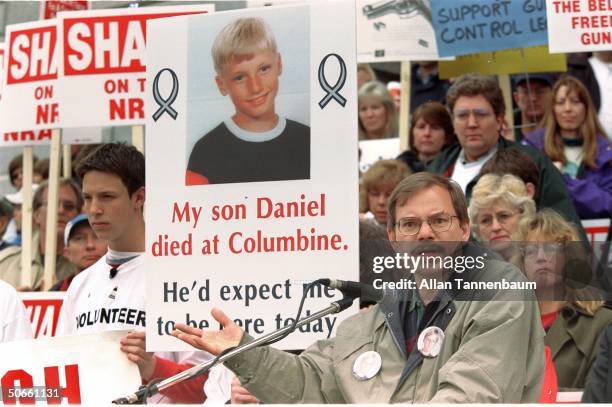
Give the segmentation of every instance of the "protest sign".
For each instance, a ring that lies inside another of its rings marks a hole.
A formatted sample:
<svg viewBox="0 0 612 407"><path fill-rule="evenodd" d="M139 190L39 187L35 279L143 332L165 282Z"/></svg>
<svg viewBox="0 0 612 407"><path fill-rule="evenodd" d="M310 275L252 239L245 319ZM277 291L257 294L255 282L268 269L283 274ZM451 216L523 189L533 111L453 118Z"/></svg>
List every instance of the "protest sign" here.
<svg viewBox="0 0 612 407"><path fill-rule="evenodd" d="M549 47L551 52L555 53L612 50L612 1L608 0L546 0L547 12Z"/></svg>
<svg viewBox="0 0 612 407"><path fill-rule="evenodd" d="M146 203L147 285L147 346L152 350L182 350L187 346L169 336L175 321L218 330L219 326L209 315L213 306L222 308L255 337L285 326L295 316L305 283L324 276L349 280L358 279L357 168L357 116L355 57L354 3L346 1L325 1L310 5L251 9L215 14L148 21L147 59L147 199ZM318 338L330 337L342 316L330 316L303 327L279 346L298 350ZM305 313L315 312L339 297L331 290L317 287L306 302ZM236 51L233 32L246 26L257 34L249 37L259 45L244 43L254 54L229 58ZM162 162L177 163L171 166L158 165Z"/></svg>
<svg viewBox="0 0 612 407"><path fill-rule="evenodd" d="M363 173L367 171L372 164L381 159L395 159L400 153L400 138L390 138L392 139L372 140L364 140L359 142L360 157L359 162L359 170Z"/></svg>
<svg viewBox="0 0 612 407"><path fill-rule="evenodd" d="M374 0L356 0L357 32L357 44L358 62L378 62L420 60L439 60L434 31L431 19L431 8L427 1L420 0L414 1L390 1L382 2Z"/></svg>
<svg viewBox="0 0 612 407"><path fill-rule="evenodd" d="M112 400L133 392L141 383L140 375L136 364L129 361L126 356L120 349L119 339L127 334L124 330L97 334L31 340L4 343L0 344L0 375L2 386L2 404L79 404L87 405L100 404L109 404Z"/></svg>
<svg viewBox="0 0 612 407"><path fill-rule="evenodd" d="M153 18L160 18L191 13L214 12L214 5L155 7L102 10L62 13L58 15L61 39L59 46L61 58L59 65L59 97L62 108L62 127L111 126L144 124L144 100L146 64L144 58L146 42L146 21Z"/></svg>
<svg viewBox="0 0 612 407"><path fill-rule="evenodd" d="M70 0L66 1L58 0L49 0L45 1L42 1L40 5L40 19L51 19L56 17L59 12L69 11L73 11L86 10L89 8L89 1L78 1Z"/></svg>
<svg viewBox="0 0 612 407"><path fill-rule="evenodd" d="M567 70L566 56L561 54L549 54L547 46L539 46L520 49L516 49L482 53L460 56L453 61L440 61L439 66L440 78L445 79L456 77L472 72L478 72L487 75L503 75L534 72L563 72Z"/></svg>
<svg viewBox="0 0 612 407"><path fill-rule="evenodd" d="M438 52L441 57L471 54L487 51L526 47L546 44L547 40L546 11L544 2L540 0L504 0L500 1L482 0L456 0L452 1L431 1L433 26L435 30Z"/></svg>
<svg viewBox="0 0 612 407"><path fill-rule="evenodd" d="M7 26L5 57L2 75L2 97L0 101L0 127L1 133L0 146L20 146L49 144L51 139L51 128L59 128L59 109L56 86L57 72L57 41L56 20L47 20Z"/></svg>
<svg viewBox="0 0 612 407"><path fill-rule="evenodd" d="M605 242L608 234L610 230L610 219L595 219L591 220L582 220L582 225L589 240L592 245L595 242Z"/></svg>
<svg viewBox="0 0 612 407"><path fill-rule="evenodd" d="M30 320L35 338L46 337L51 337L55 336L59 315L65 294L65 292L20 292L19 295L23 302Z"/></svg>

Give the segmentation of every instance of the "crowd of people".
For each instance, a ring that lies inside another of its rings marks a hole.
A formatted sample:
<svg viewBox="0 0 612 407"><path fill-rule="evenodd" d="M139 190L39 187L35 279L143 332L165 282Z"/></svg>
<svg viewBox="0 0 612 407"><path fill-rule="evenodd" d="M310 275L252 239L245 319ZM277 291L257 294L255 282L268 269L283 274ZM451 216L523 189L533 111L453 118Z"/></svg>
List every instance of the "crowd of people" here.
<svg viewBox="0 0 612 407"><path fill-rule="evenodd" d="M583 389L586 401L612 401L612 372L608 372L612 317L605 275L596 275L592 252L580 220L612 217L612 143L600 116L612 105L607 94L597 92L597 103L579 75L532 74L515 77L515 130L507 127L505 99L495 78L471 73L448 81L439 79L435 62L421 62L414 65L408 148L395 159L379 160L360 176L359 204L361 281L372 284L372 268L363 265L373 258L365 242L376 244L375 255L397 252L397 243L452 242L426 249L456 255L492 254L485 270L470 275L476 283L498 277L511 282L536 281L538 287L521 301L511 301L503 291L484 301L463 301L431 288L387 292L378 305L362 302L364 310L341 324L335 338L318 342L297 356L267 347L250 351L205 376L164 391L155 401L194 403L211 401L295 403L396 402L554 402L558 390ZM213 333L178 324L175 335L198 349L192 352L149 353L145 351L144 228L145 173L144 156L133 147L110 143L75 152L75 176L59 181L57 225L47 225L48 161L38 160L34 170L32 277L25 285L21 276L22 156L15 157L7 166L14 191L0 200L0 308L3 312L0 341L27 339L33 335L16 292L42 290L44 256L57 256L52 290L67 291L57 335L69 335L117 329L134 330L120 342L128 359L137 364L143 382L176 374L250 338L219 309L212 315L224 328ZM398 137L398 103L368 65L358 66L358 139L369 140ZM126 317L98 318L92 325L79 325L79 316L94 311L104 312L110 291L114 291L113 307L124 309ZM376 381L359 367L380 357ZM47 254L45 237L48 232L57 234L57 251ZM452 270L437 270L444 279L453 279ZM567 275L575 268L588 274L584 276ZM376 352L379 356L363 359L364 352ZM397 273L385 280L399 281ZM415 280L426 278L417 272Z"/></svg>

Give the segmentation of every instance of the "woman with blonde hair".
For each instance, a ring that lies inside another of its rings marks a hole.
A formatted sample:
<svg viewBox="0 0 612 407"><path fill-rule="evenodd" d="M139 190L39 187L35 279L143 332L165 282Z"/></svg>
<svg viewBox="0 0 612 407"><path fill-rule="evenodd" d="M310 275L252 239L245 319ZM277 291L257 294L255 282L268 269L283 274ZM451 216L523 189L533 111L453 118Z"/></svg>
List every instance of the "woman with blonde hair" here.
<svg viewBox="0 0 612 407"><path fill-rule="evenodd" d="M553 87L553 101L547 110L543 122L543 127L528 135L523 143L532 146L546 154L563 174L564 180L572 198L578 214L582 219L607 218L612 215L612 147L599 120L589 93L581 82L572 76L562 76Z"/></svg>
<svg viewBox="0 0 612 407"><path fill-rule="evenodd" d="M398 183L412 173L404 163L397 160L379 160L372 165L363 175L360 187L359 198L360 213L367 217L374 218L378 224L386 228L387 220L387 205L389 196Z"/></svg>
<svg viewBox="0 0 612 407"><path fill-rule="evenodd" d="M364 84L358 91L358 108L359 140L390 138L398 137L398 124L395 103L387 88L382 82L372 81Z"/></svg>
<svg viewBox="0 0 612 407"><path fill-rule="evenodd" d="M598 348L597 343L599 335L612 321L612 310L606 307L601 295L598 291L587 285L592 277L583 246L575 227L552 209L544 209L539 212L521 220L513 236L514 240L522 242L523 246L514 260L529 280L536 282L536 290L543 326L546 331L545 344L550 347L558 381L559 388L584 388L587 375L595 359Z"/></svg>
<svg viewBox="0 0 612 407"><path fill-rule="evenodd" d="M533 215L536 210L535 203L531 197L525 184L520 178L509 174L501 175L490 173L481 177L472 190L472 195L468 209L468 213L471 221L473 235L477 240L488 243L492 249L508 260L513 253L512 235L515 231L521 217Z"/></svg>
<svg viewBox="0 0 612 407"><path fill-rule="evenodd" d="M377 80L376 74L370 65L366 63L361 63L357 65L357 71L358 89L364 84L368 82Z"/></svg>

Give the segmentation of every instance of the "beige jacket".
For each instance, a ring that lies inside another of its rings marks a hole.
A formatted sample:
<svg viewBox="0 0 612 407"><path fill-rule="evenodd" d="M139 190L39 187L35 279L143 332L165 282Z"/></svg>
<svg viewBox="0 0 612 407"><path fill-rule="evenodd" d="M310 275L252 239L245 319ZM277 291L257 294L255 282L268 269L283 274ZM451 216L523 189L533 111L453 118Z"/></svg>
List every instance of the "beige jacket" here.
<svg viewBox="0 0 612 407"><path fill-rule="evenodd" d="M402 314L414 292L399 292L386 292L383 301L369 311L352 316L340 325L335 338L316 342L298 357L269 347L255 349L232 359L225 364L237 374L246 388L266 403L513 403L538 402L545 368L543 332L535 295L526 291L524 301L511 301L508 292L493 292L487 301L469 301L470 294L453 298L445 292L428 325L444 326L445 338L439 356L425 359L416 348L407 356L402 330ZM378 352L382 358L382 367L379 373L369 380L358 380L353 374L353 366L357 357L370 349ZM510 281L523 281L519 271L507 263L494 260L488 263L487 276L503 277ZM471 276L477 279L483 276L476 272Z"/></svg>
<svg viewBox="0 0 612 407"><path fill-rule="evenodd" d="M22 286L21 279L21 247L14 246L0 251L0 279L5 281L16 288ZM32 245L32 275L30 287L36 287L40 285L43 277L44 265L42 257L39 248L39 235L36 231L33 236ZM58 256L56 262L55 281L61 280L75 273L76 269L72 263L62 256Z"/></svg>

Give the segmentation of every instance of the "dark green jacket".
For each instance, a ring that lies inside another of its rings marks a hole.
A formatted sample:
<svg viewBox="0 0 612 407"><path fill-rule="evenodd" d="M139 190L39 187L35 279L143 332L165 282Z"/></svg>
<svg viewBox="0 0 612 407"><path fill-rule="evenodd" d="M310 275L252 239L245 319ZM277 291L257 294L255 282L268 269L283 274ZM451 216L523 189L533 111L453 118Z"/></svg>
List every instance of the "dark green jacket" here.
<svg viewBox="0 0 612 407"><path fill-rule="evenodd" d="M612 323L612 309L605 307L600 308L593 316L574 305L568 304L561 311L545 337L546 344L550 346L553 360L557 375L559 388L567 390L584 389L587 378L599 350L598 342L601 332Z"/></svg>
<svg viewBox="0 0 612 407"><path fill-rule="evenodd" d="M565 182L561 174L554 166L550 159L535 149L528 146L507 140L502 137L499 137L497 148L501 149L513 147L528 154L535 162L539 170L539 184L534 198L538 210L542 208L549 207L560 213L564 218L573 223L581 235L584 242L588 241L580 220L577 214L565 185ZM457 144L443 150L427 168L428 171L449 177L452 175L454 166L461 150L461 145ZM466 189L466 196L469 202L472 189L479 177L477 177L469 183Z"/></svg>

